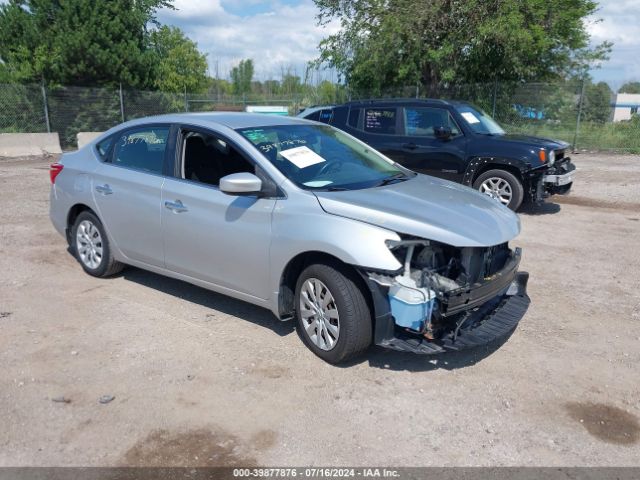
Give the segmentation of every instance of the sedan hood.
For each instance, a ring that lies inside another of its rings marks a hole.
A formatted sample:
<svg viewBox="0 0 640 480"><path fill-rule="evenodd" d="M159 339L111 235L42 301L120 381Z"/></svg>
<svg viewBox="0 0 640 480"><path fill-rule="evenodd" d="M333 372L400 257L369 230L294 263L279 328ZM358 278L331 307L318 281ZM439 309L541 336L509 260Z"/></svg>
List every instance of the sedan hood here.
<svg viewBox="0 0 640 480"><path fill-rule="evenodd" d="M516 214L489 197L464 186L432 177L418 174L411 179L402 182L380 187L359 190L330 192L322 191L314 191L322 208L328 213L368 223L391 230L459 247L470 246L493 246L509 241L519 234L521 224Z"/></svg>

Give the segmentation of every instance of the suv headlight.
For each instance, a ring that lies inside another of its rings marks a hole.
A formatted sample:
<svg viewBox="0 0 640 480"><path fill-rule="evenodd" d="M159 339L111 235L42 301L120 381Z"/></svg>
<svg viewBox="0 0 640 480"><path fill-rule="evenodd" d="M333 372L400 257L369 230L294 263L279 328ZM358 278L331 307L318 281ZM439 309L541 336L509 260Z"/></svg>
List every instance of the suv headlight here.
<svg viewBox="0 0 640 480"><path fill-rule="evenodd" d="M549 153L548 158L548 164L549 166L553 166L555 162L555 153L552 149Z"/></svg>

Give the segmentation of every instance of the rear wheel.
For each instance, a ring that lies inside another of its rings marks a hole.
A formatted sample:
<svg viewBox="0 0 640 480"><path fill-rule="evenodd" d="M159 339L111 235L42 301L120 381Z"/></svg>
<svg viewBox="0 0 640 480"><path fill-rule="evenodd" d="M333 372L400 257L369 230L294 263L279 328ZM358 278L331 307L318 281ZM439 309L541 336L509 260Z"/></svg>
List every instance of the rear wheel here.
<svg viewBox="0 0 640 480"><path fill-rule="evenodd" d="M370 346L372 338L372 318L367 302L354 273L348 271L344 266L337 264L313 264L306 268L298 279L296 287L296 314L299 333L306 346L322 359L330 363L340 363L361 354Z"/></svg>
<svg viewBox="0 0 640 480"><path fill-rule="evenodd" d="M95 214L89 211L83 211L78 215L73 226L71 235L72 249L77 259L80 263L85 272L93 276L100 277L107 277L115 274L122 270L124 265L114 259L112 254L107 236L103 226Z"/></svg>
<svg viewBox="0 0 640 480"><path fill-rule="evenodd" d="M514 211L518 209L522 203L524 196L524 189L520 180L514 175L506 170L494 169L485 172L478 176L473 185L475 189L501 203Z"/></svg>

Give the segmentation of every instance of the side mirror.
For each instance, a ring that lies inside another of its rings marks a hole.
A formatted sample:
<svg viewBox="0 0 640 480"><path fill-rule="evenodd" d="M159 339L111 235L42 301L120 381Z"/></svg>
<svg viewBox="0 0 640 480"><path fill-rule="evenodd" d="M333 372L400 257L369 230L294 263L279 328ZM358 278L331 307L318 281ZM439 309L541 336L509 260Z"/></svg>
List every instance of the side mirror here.
<svg viewBox="0 0 640 480"><path fill-rule="evenodd" d="M219 187L222 192L226 194L239 196L244 195L255 195L260 193L262 188L262 182L256 175L246 172L242 172L228 175L220 179Z"/></svg>
<svg viewBox="0 0 640 480"><path fill-rule="evenodd" d="M450 127L440 126L438 126L434 128L434 134L437 139L444 140L448 140L452 135L452 131Z"/></svg>

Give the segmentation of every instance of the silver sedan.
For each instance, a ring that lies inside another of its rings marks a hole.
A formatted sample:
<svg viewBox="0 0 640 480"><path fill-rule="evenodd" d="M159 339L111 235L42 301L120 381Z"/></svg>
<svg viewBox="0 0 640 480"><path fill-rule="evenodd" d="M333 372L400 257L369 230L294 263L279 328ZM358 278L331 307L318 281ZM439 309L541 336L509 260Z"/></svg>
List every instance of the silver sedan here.
<svg viewBox="0 0 640 480"><path fill-rule="evenodd" d="M79 151L67 153L51 168L50 216L55 227L66 239L84 271L99 278L114 275L127 264L166 275L270 309L281 320L295 320L306 346L322 359L335 364L351 358L375 344L402 351L430 354L472 347L508 335L527 310L526 274L518 271L520 251L507 245L520 231L519 218L507 208L469 188L409 171L347 134L323 124L300 119L250 114L209 113L160 116L135 120L113 128Z"/></svg>

